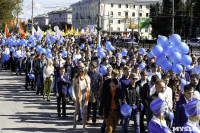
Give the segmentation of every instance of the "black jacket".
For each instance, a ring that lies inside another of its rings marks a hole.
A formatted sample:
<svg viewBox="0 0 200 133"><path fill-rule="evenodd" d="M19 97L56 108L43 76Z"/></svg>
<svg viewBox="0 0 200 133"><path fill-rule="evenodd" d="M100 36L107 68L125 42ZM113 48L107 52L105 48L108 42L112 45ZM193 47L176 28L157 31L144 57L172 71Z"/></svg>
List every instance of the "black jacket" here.
<svg viewBox="0 0 200 133"><path fill-rule="evenodd" d="M105 81L102 89L101 96L101 102L99 111L99 115L103 116L101 115L103 115L103 111L104 109L105 118L108 118L110 112L111 106L112 94L110 92L110 84L109 86L111 79L109 79ZM120 110L121 104L122 103L121 100L122 97L121 90L119 87L120 86L119 84L116 90L115 96L114 99L115 97L115 102L118 110ZM120 83L119 81L118 83Z"/></svg>
<svg viewBox="0 0 200 133"><path fill-rule="evenodd" d="M136 87L137 86L133 87L132 88L131 82L125 90L124 88L123 103L124 104L128 104L132 106L133 105L137 105L137 107L140 107L140 96Z"/></svg>

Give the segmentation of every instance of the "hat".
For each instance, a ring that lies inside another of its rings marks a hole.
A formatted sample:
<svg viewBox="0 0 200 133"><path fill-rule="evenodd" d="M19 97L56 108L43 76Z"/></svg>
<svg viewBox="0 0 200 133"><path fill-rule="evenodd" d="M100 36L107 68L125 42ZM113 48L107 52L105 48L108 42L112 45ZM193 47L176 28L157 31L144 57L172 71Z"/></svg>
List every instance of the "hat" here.
<svg viewBox="0 0 200 133"><path fill-rule="evenodd" d="M159 115L160 113L164 112L165 108L165 106L164 101L163 101L159 98L157 98L151 102L150 107L152 111L155 115Z"/></svg>
<svg viewBox="0 0 200 133"><path fill-rule="evenodd" d="M185 109L189 115L191 117L192 117L196 116L200 114L200 103L198 99L196 99L191 101L185 105Z"/></svg>

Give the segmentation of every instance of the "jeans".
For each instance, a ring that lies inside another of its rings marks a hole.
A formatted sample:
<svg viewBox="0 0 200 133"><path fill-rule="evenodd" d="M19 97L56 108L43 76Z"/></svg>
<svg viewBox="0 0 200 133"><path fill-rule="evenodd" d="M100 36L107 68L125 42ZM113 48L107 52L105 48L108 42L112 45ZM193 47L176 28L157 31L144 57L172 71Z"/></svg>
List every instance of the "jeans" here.
<svg viewBox="0 0 200 133"><path fill-rule="evenodd" d="M19 72L20 74L22 70L21 69L21 64L20 66L21 62L20 59L16 58L15 59L15 70L17 74Z"/></svg>
<svg viewBox="0 0 200 133"><path fill-rule="evenodd" d="M130 116L126 117L122 117L121 119L123 120L121 120L122 124L123 133L128 133L128 130L129 120L133 119L132 120L134 121L134 125L135 133L140 133L140 113L138 109L138 108L134 109L133 110L131 116L130 118Z"/></svg>
<svg viewBox="0 0 200 133"><path fill-rule="evenodd" d="M105 118L101 127L101 133L105 133L106 124L105 120Z"/></svg>
<svg viewBox="0 0 200 133"><path fill-rule="evenodd" d="M44 86L43 79L43 75L41 74L40 73L37 77L37 93L38 95L40 91L41 93L42 96L43 94Z"/></svg>
<svg viewBox="0 0 200 133"><path fill-rule="evenodd" d="M78 117L79 122L80 121L82 121L82 107L81 105Z"/></svg>

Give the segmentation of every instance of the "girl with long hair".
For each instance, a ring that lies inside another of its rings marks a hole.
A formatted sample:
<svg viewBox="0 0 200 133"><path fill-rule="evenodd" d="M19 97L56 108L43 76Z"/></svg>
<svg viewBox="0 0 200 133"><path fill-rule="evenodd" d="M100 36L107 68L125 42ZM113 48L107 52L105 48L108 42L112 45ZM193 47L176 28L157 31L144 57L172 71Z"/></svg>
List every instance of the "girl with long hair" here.
<svg viewBox="0 0 200 133"><path fill-rule="evenodd" d="M84 131L86 127L85 128L86 123L87 107L89 98L90 90L90 78L87 74L86 69L83 63L82 62L79 66L79 70L76 76L74 77L72 87L72 96L75 103L75 107L74 120L74 129L76 129L77 120L77 116L78 116L80 110L80 106L82 106L83 127Z"/></svg>
<svg viewBox="0 0 200 133"><path fill-rule="evenodd" d="M54 72L54 68L52 59L48 59L47 62L47 64L44 68L43 72L44 84L44 88L43 99L45 99L46 91L47 93L47 101L50 101L50 98L51 86L53 79Z"/></svg>

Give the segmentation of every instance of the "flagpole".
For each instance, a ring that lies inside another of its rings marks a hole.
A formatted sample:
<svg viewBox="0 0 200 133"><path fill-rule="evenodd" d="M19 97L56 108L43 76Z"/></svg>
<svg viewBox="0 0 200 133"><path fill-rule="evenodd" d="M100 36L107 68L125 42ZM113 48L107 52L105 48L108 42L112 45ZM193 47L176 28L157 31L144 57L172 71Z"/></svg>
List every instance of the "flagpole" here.
<svg viewBox="0 0 200 133"><path fill-rule="evenodd" d="M31 30L33 31L33 0L32 1L32 26Z"/></svg>

